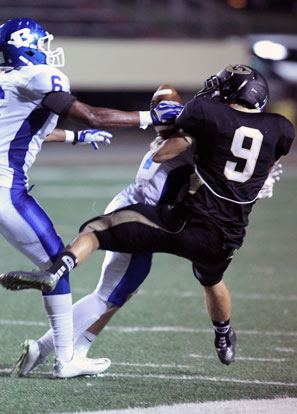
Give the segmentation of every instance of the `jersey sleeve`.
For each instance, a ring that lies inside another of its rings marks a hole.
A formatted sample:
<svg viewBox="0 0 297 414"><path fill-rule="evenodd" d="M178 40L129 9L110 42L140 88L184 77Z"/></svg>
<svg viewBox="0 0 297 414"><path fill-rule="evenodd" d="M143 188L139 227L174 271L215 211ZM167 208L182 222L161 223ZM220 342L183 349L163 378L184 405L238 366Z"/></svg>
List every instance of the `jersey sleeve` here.
<svg viewBox="0 0 297 414"><path fill-rule="evenodd" d="M66 75L56 68L44 65L40 66L40 70L35 73L30 79L26 87L32 94L36 99L42 98L47 94L51 92L65 92L70 93L70 85L68 77Z"/></svg>
<svg viewBox="0 0 297 414"><path fill-rule="evenodd" d="M276 159L278 159L282 156L287 154L289 151L295 136L295 131L293 126L292 123L282 116L280 116L280 129L282 132L281 136L277 144L276 149Z"/></svg>

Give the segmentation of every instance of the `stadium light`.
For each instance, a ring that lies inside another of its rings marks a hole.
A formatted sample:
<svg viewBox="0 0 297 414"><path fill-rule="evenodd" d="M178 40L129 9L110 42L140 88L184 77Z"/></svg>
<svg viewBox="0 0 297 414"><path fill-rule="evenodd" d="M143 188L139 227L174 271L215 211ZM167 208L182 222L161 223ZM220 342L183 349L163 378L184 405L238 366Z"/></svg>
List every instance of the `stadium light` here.
<svg viewBox="0 0 297 414"><path fill-rule="evenodd" d="M276 61L286 59L288 55L288 50L284 45L268 40L262 40L254 43L252 47L254 53L259 57L263 59L268 59Z"/></svg>

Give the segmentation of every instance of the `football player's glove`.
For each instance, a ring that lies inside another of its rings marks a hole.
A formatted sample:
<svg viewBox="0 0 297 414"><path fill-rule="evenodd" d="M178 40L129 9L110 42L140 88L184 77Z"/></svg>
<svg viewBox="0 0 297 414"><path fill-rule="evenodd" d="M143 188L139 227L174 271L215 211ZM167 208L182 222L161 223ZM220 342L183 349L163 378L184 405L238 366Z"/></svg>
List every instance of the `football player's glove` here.
<svg viewBox="0 0 297 414"><path fill-rule="evenodd" d="M160 125L173 124L176 118L181 112L183 109L183 104L182 106L179 102L173 101L166 101L164 100L159 103L155 108L151 109L151 114L153 122L153 125L157 126Z"/></svg>
<svg viewBox="0 0 297 414"><path fill-rule="evenodd" d="M112 138L112 134L106 131L99 130L87 129L88 130L78 131L78 142L76 143L83 144L92 144L95 150L99 148L97 143L100 143L104 145L110 145L111 143L110 139Z"/></svg>
<svg viewBox="0 0 297 414"><path fill-rule="evenodd" d="M281 163L276 163L273 167L268 176L262 188L259 193L257 198L260 199L271 198L273 195L273 187L275 183L276 182L280 180L280 176L283 172Z"/></svg>
<svg viewBox="0 0 297 414"><path fill-rule="evenodd" d="M85 129L87 130L77 131L65 131L66 137L66 142L71 142L73 146L74 145L79 144L92 144L92 145L96 150L99 148L98 143L100 143L104 145L110 145L111 141L109 140L112 138L112 134L106 131L90 129Z"/></svg>

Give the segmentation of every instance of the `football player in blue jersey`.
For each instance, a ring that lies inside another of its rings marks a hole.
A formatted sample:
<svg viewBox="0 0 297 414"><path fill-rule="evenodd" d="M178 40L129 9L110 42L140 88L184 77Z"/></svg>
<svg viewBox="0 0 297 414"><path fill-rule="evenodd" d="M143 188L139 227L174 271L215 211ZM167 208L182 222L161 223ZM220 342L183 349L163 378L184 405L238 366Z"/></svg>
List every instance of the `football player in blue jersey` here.
<svg viewBox="0 0 297 414"><path fill-rule="evenodd" d="M64 65L64 54L61 48L51 50L52 35L45 31L42 26L33 20L24 18L6 21L0 28L0 120L1 133L0 148L0 233L16 248L32 260L40 269L44 269L57 258L63 249L63 244L46 213L32 196L28 194L28 185L27 172L33 163L44 141L64 141L74 143L108 143L112 135L100 128L119 127L139 127L144 129L153 122L149 111L139 111L127 112L104 108L96 108L78 101L71 93L68 77L58 68ZM53 338L56 354L56 362L54 368L54 377L69 377L85 374L100 373L109 366L110 361L106 359L81 361L73 356L72 300L67 272L51 293L43 292L43 301L53 333ZM55 129L59 117L80 122L91 128L84 131L63 131Z"/></svg>
<svg viewBox="0 0 297 414"><path fill-rule="evenodd" d="M243 65L235 65L227 68L217 75L207 80L205 88L197 94L194 100L188 103L176 123L183 136L168 140L153 157L155 161L163 163L188 150L189 141L184 139L184 135L191 136L195 144L195 174L190 186L182 198L172 209L161 205L157 208L141 204L128 208L117 210L114 214L95 218L82 226L82 233L66 251L48 272L11 272L1 276L1 282L5 287L13 289L34 287L40 289L47 288L51 289L59 278L68 259L68 271L74 262L82 263L91 252L98 248L126 252L151 253L155 251L162 251L176 254L192 260L195 275L204 287L208 312L211 317L215 331L215 346L220 361L227 365L234 361L236 336L229 324L231 309L231 302L228 290L222 279L223 273L231 261L233 250L241 245L247 223L247 217L256 199L271 195L271 188L266 182L271 168L281 155L288 153L294 134L292 126L287 120L277 115L270 116L260 113L268 98L268 88L265 80L253 69ZM124 289L126 281L117 286L112 286L109 297L104 294L104 277L97 287L97 297L102 293L102 308L98 307L99 298L88 299L93 309L98 309L98 316L102 315L93 331L97 334L121 302L116 303L122 290L125 300L128 296ZM261 153L262 141L260 129L264 124L265 144ZM126 229L133 233L132 240L126 238ZM117 233L115 238L109 231L110 226ZM132 219L130 223L126 222L126 211ZM114 228L114 215L119 220L118 225ZM234 124L225 123L227 118L233 120ZM226 133L226 124L231 130L224 136L222 132ZM275 174L271 173L270 182L274 180ZM205 112L201 109L209 106L209 111ZM125 196L129 205L129 191ZM281 129L276 129L277 123L281 123ZM204 154L205 147L208 148L209 154ZM205 123L210 129L204 131ZM114 203L111 208L120 207ZM201 146L198 154L196 147ZM199 160L199 153L204 155ZM137 237L141 232L141 240ZM154 116L159 115L156 110ZM88 322L92 322L92 315Z"/></svg>

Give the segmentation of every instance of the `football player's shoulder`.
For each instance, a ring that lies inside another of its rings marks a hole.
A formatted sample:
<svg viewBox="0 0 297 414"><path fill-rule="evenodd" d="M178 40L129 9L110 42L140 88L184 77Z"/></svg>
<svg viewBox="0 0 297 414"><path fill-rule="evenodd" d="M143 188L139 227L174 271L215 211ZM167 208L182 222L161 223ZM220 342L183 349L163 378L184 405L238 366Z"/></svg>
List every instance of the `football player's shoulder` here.
<svg viewBox="0 0 297 414"><path fill-rule="evenodd" d="M208 111L212 109L212 108L216 108L221 105L221 104L213 100L206 97L196 97L198 98L193 98L189 103L191 107L195 110Z"/></svg>
<svg viewBox="0 0 297 414"><path fill-rule="evenodd" d="M68 77L61 71L57 68L51 66L45 65L34 65L36 66L27 67L25 68L28 79L27 87L33 91L37 93L44 94L54 91L61 91L70 92L70 86Z"/></svg>
<svg viewBox="0 0 297 414"><path fill-rule="evenodd" d="M280 129L281 130L283 134L292 139L294 139L295 135L295 129L292 123L284 116L280 114L276 113L271 113L270 116L278 122Z"/></svg>
<svg viewBox="0 0 297 414"><path fill-rule="evenodd" d="M283 126L284 130L288 136L292 139L294 139L295 135L295 129L292 123L285 117L281 115L280 114L281 120L281 122Z"/></svg>

